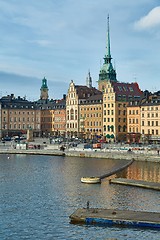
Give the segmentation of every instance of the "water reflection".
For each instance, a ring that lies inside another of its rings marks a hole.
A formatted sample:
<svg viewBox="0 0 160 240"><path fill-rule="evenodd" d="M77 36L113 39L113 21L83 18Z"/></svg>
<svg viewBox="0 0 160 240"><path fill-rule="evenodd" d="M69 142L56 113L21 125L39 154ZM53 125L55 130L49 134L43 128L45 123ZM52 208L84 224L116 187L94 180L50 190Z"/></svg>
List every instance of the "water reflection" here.
<svg viewBox="0 0 160 240"><path fill-rule="evenodd" d="M117 173L117 177L121 177L130 179L141 180L153 182L160 182L160 163L144 162L135 161L130 167L118 174Z"/></svg>
<svg viewBox="0 0 160 240"><path fill-rule="evenodd" d="M54 157L50 156L39 156L11 155L9 160L6 155L0 155L0 172L1 188L0 201L1 205L0 218L0 239L43 239L47 240L56 239L96 239L118 238L118 240L125 240L132 239L136 240L143 239L148 239L157 240L158 233L149 229L144 232L140 230L116 228L100 228L96 226L76 226L69 223L69 215L79 207L85 207L89 199L91 207L138 210L155 211L160 212L159 197L159 192L151 190L118 185L108 183L108 178L104 179L101 184L91 185L81 183L80 178L83 176L103 175L111 168L119 165L125 163L125 161L98 159ZM134 162L128 169L112 177L123 177L153 181L159 182L159 165L156 163Z"/></svg>

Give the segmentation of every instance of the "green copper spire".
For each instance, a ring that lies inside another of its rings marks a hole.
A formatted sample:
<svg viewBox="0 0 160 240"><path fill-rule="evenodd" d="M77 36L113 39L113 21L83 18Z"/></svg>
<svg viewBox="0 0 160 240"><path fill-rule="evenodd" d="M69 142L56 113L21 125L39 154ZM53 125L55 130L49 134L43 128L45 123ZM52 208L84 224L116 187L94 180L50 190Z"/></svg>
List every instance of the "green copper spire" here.
<svg viewBox="0 0 160 240"><path fill-rule="evenodd" d="M117 81L116 76L116 72L112 65L111 59L112 59L111 55L110 46L110 37L109 20L109 16L108 14L107 21L107 38L106 53L104 57L104 62L102 67L101 68L99 75L99 81L104 80Z"/></svg>
<svg viewBox="0 0 160 240"><path fill-rule="evenodd" d="M107 51L106 50L107 54L107 60L108 58L111 62L112 57L111 59L110 46L110 37L109 24L109 16L108 14L107 21L107 25L108 29L107 34L107 43L106 47Z"/></svg>

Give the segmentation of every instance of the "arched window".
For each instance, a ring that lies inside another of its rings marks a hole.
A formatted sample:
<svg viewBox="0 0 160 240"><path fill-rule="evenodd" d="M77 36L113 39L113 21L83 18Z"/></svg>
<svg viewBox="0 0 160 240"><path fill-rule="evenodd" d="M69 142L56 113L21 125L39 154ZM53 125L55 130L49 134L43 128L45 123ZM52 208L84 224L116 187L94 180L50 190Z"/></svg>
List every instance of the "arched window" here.
<svg viewBox="0 0 160 240"><path fill-rule="evenodd" d="M70 111L70 119L73 120L74 120L74 110L72 108Z"/></svg>
<svg viewBox="0 0 160 240"><path fill-rule="evenodd" d="M123 132L126 132L126 126L124 124L123 128Z"/></svg>
<svg viewBox="0 0 160 240"><path fill-rule="evenodd" d="M75 110L75 120L77 120L77 110Z"/></svg>
<svg viewBox="0 0 160 240"><path fill-rule="evenodd" d="M67 120L69 120L69 110L67 110Z"/></svg>
<svg viewBox="0 0 160 240"><path fill-rule="evenodd" d="M114 132L114 126L113 125L109 128L111 128L112 132Z"/></svg>

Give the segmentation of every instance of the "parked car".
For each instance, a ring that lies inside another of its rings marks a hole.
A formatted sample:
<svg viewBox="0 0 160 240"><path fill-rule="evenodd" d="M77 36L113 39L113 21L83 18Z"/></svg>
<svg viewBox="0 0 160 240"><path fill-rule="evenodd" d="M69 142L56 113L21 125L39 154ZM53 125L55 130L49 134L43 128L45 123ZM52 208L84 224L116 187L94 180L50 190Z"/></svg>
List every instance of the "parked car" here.
<svg viewBox="0 0 160 240"><path fill-rule="evenodd" d="M3 139L2 137L2 141L11 141L11 137L7 136L6 135Z"/></svg>

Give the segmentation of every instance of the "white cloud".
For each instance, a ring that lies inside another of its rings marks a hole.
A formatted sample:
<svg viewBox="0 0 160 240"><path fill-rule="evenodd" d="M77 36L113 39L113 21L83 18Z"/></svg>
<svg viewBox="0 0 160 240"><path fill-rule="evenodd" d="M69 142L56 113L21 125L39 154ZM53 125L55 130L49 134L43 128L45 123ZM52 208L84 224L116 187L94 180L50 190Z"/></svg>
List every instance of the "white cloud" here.
<svg viewBox="0 0 160 240"><path fill-rule="evenodd" d="M157 26L160 25L160 6L154 8L145 16L144 16L139 20L135 23L135 28L138 30L149 29Z"/></svg>

